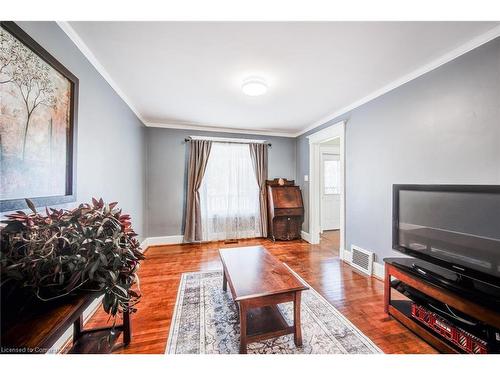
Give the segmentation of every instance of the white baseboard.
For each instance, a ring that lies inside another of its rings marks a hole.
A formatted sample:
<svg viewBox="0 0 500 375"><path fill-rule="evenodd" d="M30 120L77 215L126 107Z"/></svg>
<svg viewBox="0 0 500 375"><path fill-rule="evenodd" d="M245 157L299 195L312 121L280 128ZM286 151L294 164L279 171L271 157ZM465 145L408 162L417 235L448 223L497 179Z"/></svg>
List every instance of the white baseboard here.
<svg viewBox="0 0 500 375"><path fill-rule="evenodd" d="M141 251L143 254L146 249L148 245L148 242L146 237L140 244Z"/></svg>
<svg viewBox="0 0 500 375"><path fill-rule="evenodd" d="M352 255L350 251L346 249L341 249L340 254L339 254L341 259L346 262L350 264L352 259Z"/></svg>
<svg viewBox="0 0 500 375"><path fill-rule="evenodd" d="M383 280L385 277L385 268L384 264L383 264L375 262L373 264L373 276L375 276L375 277Z"/></svg>
<svg viewBox="0 0 500 375"><path fill-rule="evenodd" d="M310 243L311 243L311 238L309 233L304 231L301 231L301 238L306 241Z"/></svg>
<svg viewBox="0 0 500 375"><path fill-rule="evenodd" d="M373 267L372 276L383 280L385 276L385 269L384 264L376 263L378 262L373 262ZM352 256L351 251L347 250L348 249L343 249L343 252L341 249L340 254L340 258L344 261L349 264L351 264L352 258Z"/></svg>
<svg viewBox="0 0 500 375"><path fill-rule="evenodd" d="M147 247L152 246L169 245L178 244L182 244L183 242L183 235L171 235L173 236L169 236L149 237L145 238L143 242L141 243L141 247L144 251Z"/></svg>

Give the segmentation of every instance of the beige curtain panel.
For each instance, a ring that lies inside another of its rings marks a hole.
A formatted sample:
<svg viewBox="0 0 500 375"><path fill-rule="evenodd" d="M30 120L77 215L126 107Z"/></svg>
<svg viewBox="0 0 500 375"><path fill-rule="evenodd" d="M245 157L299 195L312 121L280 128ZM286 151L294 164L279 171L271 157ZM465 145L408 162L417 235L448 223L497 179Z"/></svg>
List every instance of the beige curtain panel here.
<svg viewBox="0 0 500 375"><path fill-rule="evenodd" d="M268 144L252 143L249 144L251 157L254 170L259 188L260 193L259 197L260 209L261 229L262 237L267 237L268 233L267 231L268 227L268 215L266 191L266 181L268 173Z"/></svg>
<svg viewBox="0 0 500 375"><path fill-rule="evenodd" d="M185 242L196 242L202 240L201 211L200 198L199 190L206 170L208 160L210 153L212 142L207 140L190 140L190 150L188 170L188 185L187 187L185 224L184 239Z"/></svg>

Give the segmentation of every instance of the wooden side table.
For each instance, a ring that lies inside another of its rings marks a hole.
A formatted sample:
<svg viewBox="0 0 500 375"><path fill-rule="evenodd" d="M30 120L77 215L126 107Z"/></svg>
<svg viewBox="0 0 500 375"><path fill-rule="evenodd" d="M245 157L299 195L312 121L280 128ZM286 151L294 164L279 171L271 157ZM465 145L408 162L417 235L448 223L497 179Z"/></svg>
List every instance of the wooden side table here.
<svg viewBox="0 0 500 375"><path fill-rule="evenodd" d="M123 345L128 345L131 340L131 327L129 311L123 314L123 323L114 327L115 333L109 343L106 338L110 333L112 327L104 327L84 330L83 325L83 312L102 294L90 293L88 294L80 294L62 299L53 303L39 303L17 319L11 323L8 323L0 338L0 347L3 352L34 354L43 354L50 350L67 329L73 326L73 343L68 353L109 353L118 347L117 341L120 335L123 334Z"/></svg>

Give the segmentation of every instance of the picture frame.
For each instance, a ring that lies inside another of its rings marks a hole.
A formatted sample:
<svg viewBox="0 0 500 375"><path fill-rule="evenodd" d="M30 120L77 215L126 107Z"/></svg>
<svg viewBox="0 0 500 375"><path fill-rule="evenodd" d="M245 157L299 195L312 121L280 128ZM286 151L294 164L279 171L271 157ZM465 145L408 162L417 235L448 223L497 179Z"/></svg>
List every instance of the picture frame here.
<svg viewBox="0 0 500 375"><path fill-rule="evenodd" d="M77 77L14 22L8 21L0 21L0 27L17 41L34 53L23 51L30 61L41 59L31 65L43 68L43 72L37 74L35 69L26 69L35 76L39 76L43 73L49 85L51 77L56 77L59 83L67 80L63 100L59 102L57 110L65 120L55 124L66 133L61 135L61 130L59 130L59 141L61 145L58 149L59 153L55 156L52 155L52 138L50 140L50 163L43 164L45 181L45 186L52 175L59 177L49 182L57 185L54 194L30 194L22 189L11 189L10 195L7 199L2 195L0 199L0 212L6 212L16 210L22 210L28 208L25 198L30 199L36 207L65 204L76 201L77 141L78 109L79 81ZM31 186L37 186L37 176L41 175L37 166L27 165L29 167L16 169L27 171L24 175L19 171L12 180L22 181ZM24 155L26 146L26 141L30 119L28 115L24 114L26 124L25 129L23 146L17 144L17 149L22 148L22 160L25 165L29 164L25 159ZM10 183L7 169L2 167L2 184ZM57 95L61 95L59 91L52 88L50 99L57 103ZM52 137L52 117L50 117L50 136ZM57 171L55 168L51 169L53 164L58 166ZM11 196L19 191L19 196ZM20 95L24 94L18 86ZM4 152L3 143L0 152ZM15 165L10 169L16 171ZM48 106L41 105L36 109ZM31 108L36 103L32 101ZM40 86L37 93L40 94ZM9 104L4 104L5 108Z"/></svg>

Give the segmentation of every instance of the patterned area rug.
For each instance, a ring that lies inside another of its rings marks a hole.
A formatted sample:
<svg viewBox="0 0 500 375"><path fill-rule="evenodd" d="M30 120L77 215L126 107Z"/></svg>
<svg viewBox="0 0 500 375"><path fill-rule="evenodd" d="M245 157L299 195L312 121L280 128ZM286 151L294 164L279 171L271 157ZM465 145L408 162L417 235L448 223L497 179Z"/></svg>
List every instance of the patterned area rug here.
<svg viewBox="0 0 500 375"><path fill-rule="evenodd" d="M224 292L222 288L222 271L182 273L178 295L166 350L166 354L230 354L239 352L239 321L237 308L232 299L230 291ZM301 311L303 346L299 348L294 346L293 334L248 344L248 353L259 354L335 354L381 353L380 349L364 335L346 318L313 289L309 285L310 289L302 293ZM278 305L289 325L293 324L293 302ZM307 285L295 272L294 274Z"/></svg>

